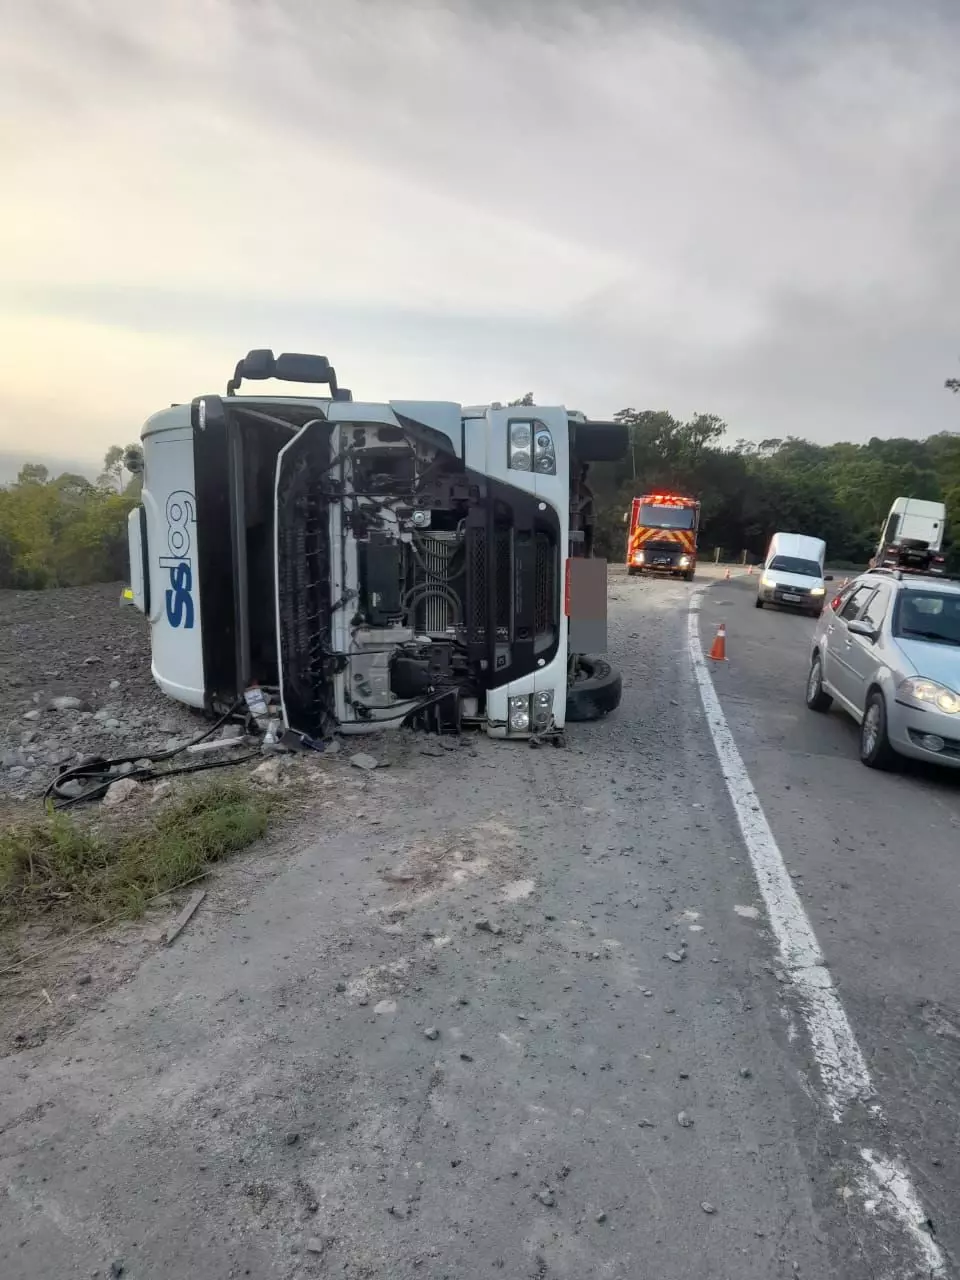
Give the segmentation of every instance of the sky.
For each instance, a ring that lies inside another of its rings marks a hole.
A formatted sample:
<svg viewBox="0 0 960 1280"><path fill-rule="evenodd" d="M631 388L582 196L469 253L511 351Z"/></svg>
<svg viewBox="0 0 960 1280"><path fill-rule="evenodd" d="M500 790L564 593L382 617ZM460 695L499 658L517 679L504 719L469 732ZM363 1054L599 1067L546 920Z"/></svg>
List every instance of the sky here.
<svg viewBox="0 0 960 1280"><path fill-rule="evenodd" d="M17 0L5 10L0 77L0 452L94 463L111 443L129 443L154 409L224 387L237 359L253 346L327 354L357 399L434 398L476 403L525 393L602 417L626 406L721 414L733 439L799 435L822 442L960 429L960 404L942 386L960 367L960 83L956 58L960 10L945 0L727 2L627 0L247 0Z"/></svg>

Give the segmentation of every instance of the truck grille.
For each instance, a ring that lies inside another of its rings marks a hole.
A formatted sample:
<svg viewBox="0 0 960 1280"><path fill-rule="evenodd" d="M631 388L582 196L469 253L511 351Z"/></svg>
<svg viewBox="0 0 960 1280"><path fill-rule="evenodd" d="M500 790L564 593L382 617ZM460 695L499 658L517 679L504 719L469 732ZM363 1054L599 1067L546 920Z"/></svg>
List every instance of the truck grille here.
<svg viewBox="0 0 960 1280"><path fill-rule="evenodd" d="M329 504L322 490L329 466L324 436L314 437L315 428L292 444L281 463L277 486L277 600L281 679L287 718L292 729L316 738L326 732L334 717L332 678L335 669L331 655Z"/></svg>

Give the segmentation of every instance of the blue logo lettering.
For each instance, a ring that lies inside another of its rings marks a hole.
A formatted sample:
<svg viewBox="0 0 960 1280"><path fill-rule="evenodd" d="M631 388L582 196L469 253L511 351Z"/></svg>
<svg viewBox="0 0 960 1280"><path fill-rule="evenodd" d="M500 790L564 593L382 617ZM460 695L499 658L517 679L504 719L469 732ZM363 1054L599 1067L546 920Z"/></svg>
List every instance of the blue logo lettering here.
<svg viewBox="0 0 960 1280"><path fill-rule="evenodd" d="M194 604L191 593L192 589L192 573L189 563L182 562L169 570L171 588L165 591L166 614L170 625L174 628L192 629L194 625Z"/></svg>

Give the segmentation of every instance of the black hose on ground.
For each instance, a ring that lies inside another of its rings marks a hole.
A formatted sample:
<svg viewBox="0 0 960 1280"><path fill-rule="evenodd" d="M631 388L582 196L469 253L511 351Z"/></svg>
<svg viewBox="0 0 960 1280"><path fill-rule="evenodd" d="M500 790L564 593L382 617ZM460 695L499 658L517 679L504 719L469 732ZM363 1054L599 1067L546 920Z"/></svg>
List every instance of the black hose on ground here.
<svg viewBox="0 0 960 1280"><path fill-rule="evenodd" d="M194 746L206 740L236 714L246 703L240 698L234 705L194 739L175 748L150 754L142 752L132 755L109 758L93 757L61 771L45 790L43 800L45 806L52 802L57 811L82 803L102 798L112 784L126 777L137 782L156 781L217 768L230 767L258 758L260 754L259 750L217 761L203 761L173 769L157 769L152 766L175 758ZM85 790L75 795L65 795L63 789L69 782L80 782ZM135 765L138 760L148 760L151 765L132 768L122 774L112 771L125 764ZM251 715L247 713L244 729L249 733L255 723Z"/></svg>

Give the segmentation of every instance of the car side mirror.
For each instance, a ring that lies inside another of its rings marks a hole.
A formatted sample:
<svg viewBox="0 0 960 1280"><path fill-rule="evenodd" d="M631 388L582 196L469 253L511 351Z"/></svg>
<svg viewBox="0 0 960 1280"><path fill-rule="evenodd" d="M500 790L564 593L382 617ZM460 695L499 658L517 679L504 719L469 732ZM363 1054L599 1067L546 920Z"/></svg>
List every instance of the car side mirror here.
<svg viewBox="0 0 960 1280"><path fill-rule="evenodd" d="M848 629L849 633L860 636L868 640L872 643L878 638L879 632L868 622L861 620L853 620L848 625Z"/></svg>
<svg viewBox="0 0 960 1280"><path fill-rule="evenodd" d="M825 582L832 582L834 579L834 575L830 574L825 574L824 579Z"/></svg>

